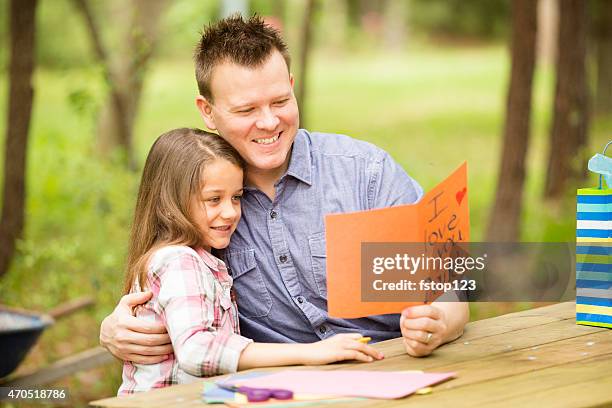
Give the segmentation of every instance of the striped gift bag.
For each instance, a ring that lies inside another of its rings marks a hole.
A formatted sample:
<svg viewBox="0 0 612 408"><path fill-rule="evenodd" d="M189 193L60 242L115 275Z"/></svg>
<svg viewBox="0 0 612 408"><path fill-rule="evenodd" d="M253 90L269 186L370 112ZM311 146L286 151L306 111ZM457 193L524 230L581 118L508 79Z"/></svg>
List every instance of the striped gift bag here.
<svg viewBox="0 0 612 408"><path fill-rule="evenodd" d="M577 190L577 217L576 280L577 294L576 305L576 322L580 324L612 328L612 188L604 188L600 175L600 183L599 188L586 188Z"/></svg>

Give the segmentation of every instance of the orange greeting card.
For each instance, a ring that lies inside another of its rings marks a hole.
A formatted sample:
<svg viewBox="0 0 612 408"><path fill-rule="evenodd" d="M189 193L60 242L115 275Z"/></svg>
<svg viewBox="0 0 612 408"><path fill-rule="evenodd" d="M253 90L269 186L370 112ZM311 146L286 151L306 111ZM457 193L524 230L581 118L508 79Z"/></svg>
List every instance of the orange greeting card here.
<svg viewBox="0 0 612 408"><path fill-rule="evenodd" d="M399 313L406 307L425 302L387 301L362 301L362 243L421 243L424 248L447 242L469 242L469 214L467 180L467 164L463 163L457 170L423 197L419 203L351 213L327 215L325 219L326 231L328 312L331 317L354 318L380 314Z"/></svg>

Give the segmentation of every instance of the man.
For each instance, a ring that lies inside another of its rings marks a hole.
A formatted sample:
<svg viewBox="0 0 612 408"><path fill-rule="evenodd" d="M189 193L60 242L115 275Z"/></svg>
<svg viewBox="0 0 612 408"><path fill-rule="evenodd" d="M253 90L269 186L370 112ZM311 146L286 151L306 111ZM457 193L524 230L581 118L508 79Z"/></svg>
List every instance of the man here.
<svg viewBox="0 0 612 408"><path fill-rule="evenodd" d="M293 92L294 79L289 70L290 60L286 45L277 32L256 16L246 21L239 16L233 16L207 28L204 32L195 54L197 82L200 94L195 101L207 127L216 131L238 150L247 163L246 186L242 204L243 217L224 255L233 277L239 307L241 331L244 336L267 342L313 342L341 332L358 332L377 341L402 336L407 353L412 356L427 356L437 347L460 336L468 319L467 303L442 302L405 309L401 315L387 315L356 319L332 319L327 314L324 225L324 214L371 209L416 202L422 197L422 190L387 153L370 144L339 135L314 133L298 128L299 112ZM125 295L115 310L101 325L100 342L118 358L146 364L161 361L172 349L164 327L141 321L132 316L132 307L149 299L150 293Z"/></svg>

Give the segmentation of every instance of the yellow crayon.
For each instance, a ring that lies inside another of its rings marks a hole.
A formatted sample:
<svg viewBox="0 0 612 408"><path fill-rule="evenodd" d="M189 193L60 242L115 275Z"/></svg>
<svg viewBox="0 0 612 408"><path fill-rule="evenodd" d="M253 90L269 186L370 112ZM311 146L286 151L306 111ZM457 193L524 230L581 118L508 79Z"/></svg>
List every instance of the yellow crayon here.
<svg viewBox="0 0 612 408"><path fill-rule="evenodd" d="M418 395L424 395L432 393L433 389L432 387L425 387L427 388L422 388L416 391L415 394Z"/></svg>
<svg viewBox="0 0 612 408"><path fill-rule="evenodd" d="M356 341L367 344L370 340L371 342L371 337L362 337Z"/></svg>

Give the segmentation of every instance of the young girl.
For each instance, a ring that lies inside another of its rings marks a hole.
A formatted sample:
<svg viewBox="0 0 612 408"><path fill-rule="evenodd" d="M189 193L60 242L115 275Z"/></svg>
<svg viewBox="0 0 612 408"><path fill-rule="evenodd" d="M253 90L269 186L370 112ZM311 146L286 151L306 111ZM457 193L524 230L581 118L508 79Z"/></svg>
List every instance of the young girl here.
<svg viewBox="0 0 612 408"><path fill-rule="evenodd" d="M138 317L164 323L171 339L174 351L167 360L157 364L143 365L124 362L123 382L119 390L120 395L192 381L199 377L217 375L255 367L303 364L323 364L350 359L369 361L383 357L375 349L358 341L360 334L341 334L312 344L272 344L256 343L240 335L236 303L230 294L232 281L223 262L210 253L211 249L226 248L242 214L240 202L243 191L244 163L236 151L219 136L196 129L181 128L170 131L160 136L152 147L145 164L134 215L128 259L125 293L148 289L153 292L152 300L135 310Z"/></svg>

